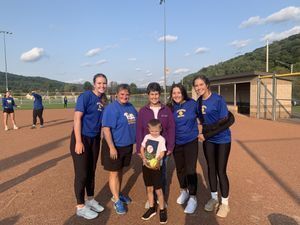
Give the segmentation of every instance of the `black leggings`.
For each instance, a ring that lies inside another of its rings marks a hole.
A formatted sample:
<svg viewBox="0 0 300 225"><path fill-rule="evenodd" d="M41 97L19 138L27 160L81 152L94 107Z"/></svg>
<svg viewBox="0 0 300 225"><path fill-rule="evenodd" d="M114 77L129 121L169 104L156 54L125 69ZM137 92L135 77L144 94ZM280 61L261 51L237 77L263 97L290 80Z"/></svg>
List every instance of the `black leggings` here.
<svg viewBox="0 0 300 225"><path fill-rule="evenodd" d="M84 204L85 189L88 196L94 196L95 176L96 166L99 154L100 146L100 135L93 137L82 136L82 141L85 149L82 154L77 154L75 151L75 144L76 144L74 132L73 130L71 137L70 149L73 160L75 173L74 188L77 201L77 204Z"/></svg>
<svg viewBox="0 0 300 225"><path fill-rule="evenodd" d="M229 182L228 177L226 171L227 164L230 152L231 146L231 141L230 143L220 144L212 143L208 141L204 141L203 146L204 152L208 167L208 175L210 186L211 192L217 192L217 180L218 178L220 184L221 194L223 198L227 198L229 194Z"/></svg>
<svg viewBox="0 0 300 225"><path fill-rule="evenodd" d="M36 125L37 121L37 117L39 117L40 123L40 125L43 125L44 122L43 117L43 109L34 109L33 112L33 125Z"/></svg>
<svg viewBox="0 0 300 225"><path fill-rule="evenodd" d="M173 152L176 168L177 176L180 186L181 189L185 189L186 187L189 191L189 195L196 195L197 191L197 180L196 167L198 156L198 139L196 139L192 141L182 145L176 145L174 150Z"/></svg>

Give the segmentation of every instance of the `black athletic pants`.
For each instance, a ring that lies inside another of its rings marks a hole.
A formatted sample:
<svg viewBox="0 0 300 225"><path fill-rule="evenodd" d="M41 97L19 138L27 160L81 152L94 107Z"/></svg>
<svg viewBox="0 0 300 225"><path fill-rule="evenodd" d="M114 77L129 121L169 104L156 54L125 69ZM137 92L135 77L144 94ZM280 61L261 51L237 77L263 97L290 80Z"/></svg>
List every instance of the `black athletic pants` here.
<svg viewBox="0 0 300 225"><path fill-rule="evenodd" d="M85 149L82 154L77 154L75 151L75 146L76 142L75 139L74 130L71 135L70 149L73 160L74 165L75 175L74 188L77 201L77 204L84 204L84 200L85 192L86 190L87 196L94 196L95 176L96 166L99 154L100 146L100 134L93 138L82 135L82 141Z"/></svg>
<svg viewBox="0 0 300 225"><path fill-rule="evenodd" d="M229 194L229 182L226 170L228 160L230 152L231 147L231 143L220 144L212 143L208 141L204 141L203 144L204 154L207 162L208 168L208 175L210 186L211 192L217 192L217 180L219 180L220 186L221 194L223 198L227 198Z"/></svg>
<svg viewBox="0 0 300 225"><path fill-rule="evenodd" d="M197 180L196 167L198 156L198 139L196 139L192 141L182 145L176 145L173 152L176 168L177 175L180 186L180 188L185 189L186 187L189 191L189 195L196 195L197 191Z"/></svg>
<svg viewBox="0 0 300 225"><path fill-rule="evenodd" d="M33 125L36 125L37 121L37 117L39 117L40 123L40 125L43 125L44 122L43 117L43 109L34 109L33 112Z"/></svg>

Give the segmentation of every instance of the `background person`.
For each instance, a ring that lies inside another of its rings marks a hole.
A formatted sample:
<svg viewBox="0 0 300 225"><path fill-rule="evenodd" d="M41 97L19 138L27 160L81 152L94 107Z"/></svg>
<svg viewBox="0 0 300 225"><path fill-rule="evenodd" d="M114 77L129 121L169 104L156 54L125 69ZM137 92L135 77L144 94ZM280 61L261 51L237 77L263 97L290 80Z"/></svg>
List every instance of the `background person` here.
<svg viewBox="0 0 300 225"><path fill-rule="evenodd" d="M6 91L3 98L2 99L3 117L4 129L6 131L8 131L9 130L7 122L8 118L8 114L9 115L13 126L13 129L18 129L18 127L16 125L15 118L14 107L18 107L17 106L15 103L14 99L11 95L11 93L10 91Z"/></svg>
<svg viewBox="0 0 300 225"><path fill-rule="evenodd" d="M177 204L184 204L187 200L187 204L184 210L184 212L189 214L194 213L197 207L197 200L196 196L197 192L197 177L196 168L198 157L198 134L199 136L198 123L197 105L196 101L188 97L186 89L180 83L172 86L170 93L169 102L168 104L172 110L175 123L175 147L173 152L176 168L177 176L180 186L180 194L177 200Z"/></svg>
<svg viewBox="0 0 300 225"><path fill-rule="evenodd" d="M42 96L36 93L36 91L32 91L31 95L34 97L33 108L33 123L31 129L37 128L36 127L37 119L38 116L40 123L40 128L43 128L44 126L43 111L44 109L42 101Z"/></svg>
<svg viewBox="0 0 300 225"><path fill-rule="evenodd" d="M68 101L67 96L64 96L64 108L67 108Z"/></svg>
<svg viewBox="0 0 300 225"><path fill-rule="evenodd" d="M86 91L79 96L76 104L74 116L74 128L71 135L70 150L73 161L75 174L74 185L75 194L77 202L76 210L76 214L87 219L93 219L97 217L99 213L105 209L94 199L95 175L96 167L100 149L100 136L102 115L104 108L107 103L107 99L105 93L107 86L107 77L103 74L96 74L93 79L94 88L92 92L91 90ZM85 191L87 195L87 199L85 202Z"/></svg>
<svg viewBox="0 0 300 225"><path fill-rule="evenodd" d="M125 204L130 204L131 199L121 193L123 173L123 168L130 165L131 158L133 149L133 145L136 141L136 126L137 112L133 105L129 103L130 91L129 85L125 84L120 84L117 88L117 99L107 106L104 111L102 123L102 127L105 139L102 144L101 157L101 161L105 170L109 171L109 185L112 196L111 200L114 202L114 207L117 214L125 214L127 210Z"/></svg>
<svg viewBox="0 0 300 225"><path fill-rule="evenodd" d="M222 217L226 217L230 210L228 202L229 196L229 182L227 174L227 165L231 147L231 133L229 127L206 140L203 134L199 134L199 140L203 141L203 148L208 167L208 175L211 194L211 199L206 204L204 208L207 211L212 211L217 209L217 216ZM193 83L194 88L199 97L197 101L198 105L199 118L203 126L207 126L218 123L221 120L228 117L228 109L225 100L219 95L210 91L210 83L207 77L199 75L194 78ZM219 181L221 193L221 204L219 204L217 188L218 182Z"/></svg>

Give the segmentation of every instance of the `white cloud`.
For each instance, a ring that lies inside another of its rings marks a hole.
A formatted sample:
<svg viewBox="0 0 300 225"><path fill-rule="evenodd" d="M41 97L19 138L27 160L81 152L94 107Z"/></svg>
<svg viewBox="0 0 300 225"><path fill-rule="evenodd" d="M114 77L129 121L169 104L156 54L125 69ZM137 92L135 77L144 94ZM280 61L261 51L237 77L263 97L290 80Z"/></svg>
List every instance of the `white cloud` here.
<svg viewBox="0 0 300 225"><path fill-rule="evenodd" d="M238 49L240 49L247 46L251 41L251 39L246 39L248 40L236 40L230 43L229 45L233 46Z"/></svg>
<svg viewBox="0 0 300 225"><path fill-rule="evenodd" d="M150 77L154 74L150 72L146 74L146 77Z"/></svg>
<svg viewBox="0 0 300 225"><path fill-rule="evenodd" d="M69 83L73 83L78 84L82 84L87 80L82 79L84 78L80 78L78 79L67 81L64 82Z"/></svg>
<svg viewBox="0 0 300 225"><path fill-rule="evenodd" d="M186 57L191 55L189 54L191 53L185 53L184 57L185 55Z"/></svg>
<svg viewBox="0 0 300 225"><path fill-rule="evenodd" d="M141 69L139 68L134 69L137 71L141 71Z"/></svg>
<svg viewBox="0 0 300 225"><path fill-rule="evenodd" d="M90 50L85 54L85 55L89 57L97 55L101 50L101 48L95 48Z"/></svg>
<svg viewBox="0 0 300 225"><path fill-rule="evenodd" d="M244 28L249 27L255 25L261 24L262 22L260 17L258 16L253 16L255 17L250 17L248 20L244 21L240 24L239 28Z"/></svg>
<svg viewBox="0 0 300 225"><path fill-rule="evenodd" d="M199 47L201 48L197 48L195 51L195 54L201 54L205 53L210 49L203 47Z"/></svg>
<svg viewBox="0 0 300 225"><path fill-rule="evenodd" d="M184 74L190 72L190 69L184 68L178 68L180 69L177 69L172 73L177 75L178 74Z"/></svg>
<svg viewBox="0 0 300 225"><path fill-rule="evenodd" d="M20 61L27 62L34 62L40 60L44 55L45 57L45 52L43 48L40 48L36 47L22 54L20 58L22 60Z"/></svg>
<svg viewBox="0 0 300 225"><path fill-rule="evenodd" d="M138 59L134 58L128 58L128 61L136 61Z"/></svg>
<svg viewBox="0 0 300 225"><path fill-rule="evenodd" d="M106 59L103 59L98 61L94 64L96 65L100 65L104 64L108 62Z"/></svg>
<svg viewBox="0 0 300 225"><path fill-rule="evenodd" d="M247 20L242 22L239 27L242 28L250 27L250 26L262 24L274 23L278 23L288 21L293 21L300 20L300 7L289 6L289 7L284 8L279 11L274 13L270 15L265 18L262 18L258 16L251 17Z"/></svg>
<svg viewBox="0 0 300 225"><path fill-rule="evenodd" d="M166 42L174 42L178 40L178 37L177 36L167 35L165 36L166 38ZM163 42L164 40L164 36L159 37L158 40L159 42Z"/></svg>
<svg viewBox="0 0 300 225"><path fill-rule="evenodd" d="M300 33L300 26L296 26L294 27L289 30L284 31L280 33L278 33L272 32L264 36L261 40L261 41L265 41L267 40L271 42L276 41L278 41L288 37L292 35L294 35Z"/></svg>
<svg viewBox="0 0 300 225"><path fill-rule="evenodd" d="M94 65L91 63L85 62L87 63L82 63L81 66L84 67L90 67Z"/></svg>

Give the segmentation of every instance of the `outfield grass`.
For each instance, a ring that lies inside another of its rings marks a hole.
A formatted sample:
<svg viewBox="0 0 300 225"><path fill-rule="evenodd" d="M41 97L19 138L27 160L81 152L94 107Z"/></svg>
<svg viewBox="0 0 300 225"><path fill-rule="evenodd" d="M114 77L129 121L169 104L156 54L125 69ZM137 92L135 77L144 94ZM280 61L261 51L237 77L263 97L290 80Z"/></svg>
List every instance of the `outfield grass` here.
<svg viewBox="0 0 300 225"><path fill-rule="evenodd" d="M50 103L52 104L47 103L43 103L45 109L63 109L64 107L65 106L61 103ZM31 104L20 104L18 108L16 109L20 110L24 110L33 109L33 105ZM70 103L69 105L68 103L68 108L73 108L75 107L75 103Z"/></svg>

